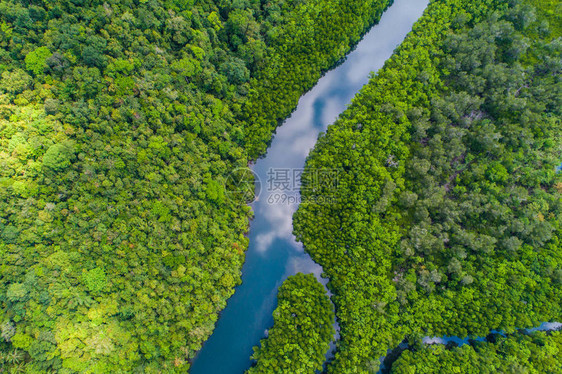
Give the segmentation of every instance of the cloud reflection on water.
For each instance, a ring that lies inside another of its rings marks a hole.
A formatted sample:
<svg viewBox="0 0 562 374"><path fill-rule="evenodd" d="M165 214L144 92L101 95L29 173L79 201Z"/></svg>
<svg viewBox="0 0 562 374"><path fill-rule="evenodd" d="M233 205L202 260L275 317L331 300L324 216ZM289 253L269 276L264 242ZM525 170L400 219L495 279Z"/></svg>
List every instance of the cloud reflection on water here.
<svg viewBox="0 0 562 374"><path fill-rule="evenodd" d="M380 68L403 39L413 23L421 14L427 4L427 0L417 0L413 1L397 1L385 14L375 32L369 33L353 52L348 55L345 63L325 75L314 88L301 98L296 111L278 129L266 158L258 161L254 169L262 181L262 185L267 186L267 171L271 168L302 168L305 159L315 144L319 133L326 130L329 124L333 123L345 109L359 89L368 82L370 73ZM273 247L276 239L283 239L296 248L300 248L299 244L295 243L292 233L292 216L298 206L296 203L269 204L268 200L275 191L269 191L265 187L259 199L254 205L255 219L264 222L260 227L266 228L256 236L257 251L264 256L269 249ZM380 35L396 34L396 37L387 38Z"/></svg>
<svg viewBox="0 0 562 374"><path fill-rule="evenodd" d="M381 22L370 31L356 49L347 57L346 62L325 75L314 88L300 99L298 108L278 130L266 157L259 160L253 168L261 180L261 195L252 205L255 215L250 231L250 244L243 269L243 284L237 287L235 293L222 313L214 332L194 361L191 370L191 374L241 374L249 365L253 345L258 344L264 333L271 325L277 289L286 277L298 272L313 273L319 278L322 272L321 267L312 261L292 234L292 217L298 205L289 203L270 204L268 201L272 191L268 191L267 173L270 168L286 168L301 169L320 132L325 130L347 106L359 89L368 82L370 72L378 70L405 36L427 5L428 0L395 0L393 6L381 17ZM325 284L326 279L319 279Z"/></svg>

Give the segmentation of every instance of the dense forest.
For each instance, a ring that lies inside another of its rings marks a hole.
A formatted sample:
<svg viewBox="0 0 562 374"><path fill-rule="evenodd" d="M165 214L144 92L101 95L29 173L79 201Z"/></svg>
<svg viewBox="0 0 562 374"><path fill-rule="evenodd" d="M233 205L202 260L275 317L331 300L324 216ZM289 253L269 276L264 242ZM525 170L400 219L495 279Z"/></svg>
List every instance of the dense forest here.
<svg viewBox="0 0 562 374"><path fill-rule="evenodd" d="M549 334L542 332L536 332L531 334L517 334L505 337L495 335L490 337L492 341L481 342L473 341L469 344L448 349L441 345L428 345L416 351L408 350L402 353L399 359L392 365L391 373L396 374L463 373L471 374L504 373L527 373L531 374L554 373L562 373L562 361L558 360L562 352L562 333L556 332Z"/></svg>
<svg viewBox="0 0 562 374"><path fill-rule="evenodd" d="M277 125L295 109L299 96L312 87L324 71L338 63L393 0L0 0L0 372L58 373L186 373L240 279L252 211L242 194L228 193L228 175L264 154ZM340 170L335 204L303 203L294 218L296 236L329 278L341 334L336 355L326 370L334 374L378 372L381 356L406 338L410 346L391 367L394 373L500 371L559 372L560 333L518 334L519 329L562 318L562 173L556 171L562 159L562 61L562 8L559 0L434 0L399 49L320 140L307 161L303 193L306 202L334 190L305 189L312 169L327 168ZM274 328L255 350L249 373L312 373L321 368L333 331L334 310L323 288L311 274L290 277L279 290ZM486 336L493 329L506 335L460 347L420 345L422 336Z"/></svg>
<svg viewBox="0 0 562 374"><path fill-rule="evenodd" d="M562 160L562 85L560 79L562 56L560 6L558 1L445 0L432 2L395 54L354 99L351 105L318 141L308 159L303 180L303 202L294 217L295 234L328 277L342 333L334 360L328 365L328 373L377 373L381 357L405 339L416 347L423 336L485 336L494 330L509 334L519 329L562 319L562 173L556 171ZM443 347L429 348L406 354L394 372L477 372L488 363L501 366L513 355L513 365L522 364L531 353L545 358L529 371L551 366L556 342L546 344L539 338L530 342L510 338L497 346L462 348L450 352ZM313 171L326 167L339 169L337 189L308 188ZM446 368L456 362L471 366L455 371L432 371L431 366ZM331 196L330 204L317 204L321 196Z"/></svg>
<svg viewBox="0 0 562 374"><path fill-rule="evenodd" d="M267 338L261 341L261 346L253 348L255 352L252 358L257 361L256 365L248 370L246 374L295 373L314 373L318 370L322 370L325 357L335 333L333 325L334 317L333 307L322 285L316 279L314 275L299 273L288 278L281 286L278 293L278 304L273 314L274 320L274 325Z"/></svg>
<svg viewBox="0 0 562 374"><path fill-rule="evenodd" d="M231 170L242 167L263 153L279 120L291 113L300 95L314 84L322 72L340 60L389 4L388 0L357 1L331 0L290 1L224 0L71 0L45 1L1 0L0 5L0 289L0 369L33 373L188 372L189 363L208 336L239 279L247 242L245 235L252 212L242 197L224 192L224 181Z"/></svg>

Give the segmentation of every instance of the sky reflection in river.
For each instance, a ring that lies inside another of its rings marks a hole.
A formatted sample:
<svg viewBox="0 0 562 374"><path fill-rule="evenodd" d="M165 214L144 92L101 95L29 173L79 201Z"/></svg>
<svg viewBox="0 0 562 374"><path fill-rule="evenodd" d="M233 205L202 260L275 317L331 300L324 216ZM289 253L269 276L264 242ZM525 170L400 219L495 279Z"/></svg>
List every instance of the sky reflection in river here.
<svg viewBox="0 0 562 374"><path fill-rule="evenodd" d="M370 73L380 68L403 39L413 23L421 15L427 4L427 0L398 0L383 16L380 23L368 33L354 51L350 53L344 63L324 76L313 89L301 98L297 109L278 130L265 159L259 160L254 169L261 179L263 189L258 201L254 206L256 219L269 221L269 229L258 234L256 238L257 249L264 256L276 238L285 239L297 248L302 248L292 240L292 216L299 204L289 202L270 204L271 196L285 191L271 191L267 189L268 169L297 169L303 167L304 161L316 142L319 133L326 130L327 126L335 121L340 113L344 111L351 100L362 86L368 82Z"/></svg>
<svg viewBox="0 0 562 374"><path fill-rule="evenodd" d="M217 323L215 331L194 361L191 374L242 374L249 366L253 346L258 344L264 333L273 324L272 313L275 307L277 289L288 276L298 272L313 273L319 278L322 270L303 250L292 234L292 216L299 205L291 201L278 201L272 204L270 198L283 193L295 199L299 191L272 191L268 184L268 170L297 170L303 168L306 157L315 143L320 132L325 130L346 107L353 97L369 79L370 72L378 70L408 33L427 5L428 0L396 0L393 5L383 16L380 23L368 33L342 65L327 73L312 90L302 97L296 110L277 132L265 159L259 159L254 168L261 181L261 195L252 205L256 216L250 227L250 244L243 269L243 284L237 288Z"/></svg>

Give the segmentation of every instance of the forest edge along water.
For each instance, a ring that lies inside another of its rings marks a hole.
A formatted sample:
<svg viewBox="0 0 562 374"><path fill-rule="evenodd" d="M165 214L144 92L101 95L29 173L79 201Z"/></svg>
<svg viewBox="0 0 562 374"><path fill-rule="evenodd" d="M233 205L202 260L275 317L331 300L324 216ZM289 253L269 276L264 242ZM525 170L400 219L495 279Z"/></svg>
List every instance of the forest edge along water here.
<svg viewBox="0 0 562 374"><path fill-rule="evenodd" d="M333 122L363 85L367 83L371 72L380 68L404 38L427 5L427 1L407 0L397 0L383 15L379 24L371 29L341 65L325 74L311 91L301 97L297 109L279 128L265 158L258 161L253 170L260 184L261 193L252 205L255 215L250 228L250 244L242 274L243 283L239 286L220 317L214 333L193 362L192 373L210 374L219 373L243 373L251 364L252 346L257 346L273 323L272 312L275 307L278 288L287 277L298 272L313 273L325 284L328 280L321 278L322 268L312 261L292 235L292 216L298 206L299 197L298 184L298 175L310 150L314 146L319 134ZM469 340L458 337L425 337L425 344L445 344L452 341L459 345L466 344ZM559 325L555 323L546 329L555 329Z"/></svg>
<svg viewBox="0 0 562 374"><path fill-rule="evenodd" d="M194 374L241 374L250 367L252 350L266 334L273 323L272 313L276 305L277 289L288 276L298 273L313 273L324 284L328 283L326 279L321 278L322 270L304 251L301 244L296 242L292 232L292 216L298 207L299 195L299 176L309 152L314 146L319 134L342 113L355 95L369 80L371 72L376 72L392 54L394 50L403 40L428 4L428 0L396 0L382 16L380 22L369 31L340 65L326 73L317 83L313 89L301 97L297 109L278 129L265 158L258 160L252 170L260 181L261 193L251 205L255 215L250 227L250 242L242 272L242 284L238 287L220 316L213 333L195 359L190 372Z"/></svg>

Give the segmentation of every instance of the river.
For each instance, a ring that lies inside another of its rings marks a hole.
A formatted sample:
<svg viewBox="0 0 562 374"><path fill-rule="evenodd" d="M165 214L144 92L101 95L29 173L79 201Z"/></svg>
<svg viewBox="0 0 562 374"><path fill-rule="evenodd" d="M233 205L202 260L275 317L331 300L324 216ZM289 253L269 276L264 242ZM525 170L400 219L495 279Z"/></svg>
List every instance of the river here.
<svg viewBox="0 0 562 374"><path fill-rule="evenodd" d="M355 95L369 81L370 73L380 69L422 14L429 0L395 0L394 4L383 14L379 23L370 30L341 64L324 75L311 91L302 96L295 111L278 129L265 158L258 160L253 170L261 186L261 193L252 205L255 217L250 226L250 242L242 272L242 284L236 288L225 309L221 314L213 333L193 362L191 374L240 374L250 367L252 350L266 334L266 330L273 325L272 313L276 305L277 289L287 277L298 272L313 273L324 285L328 280L321 278L322 269L305 253L301 244L296 242L292 232L292 217L298 206L298 176L303 167L308 153L314 146L319 134L342 113Z"/></svg>

